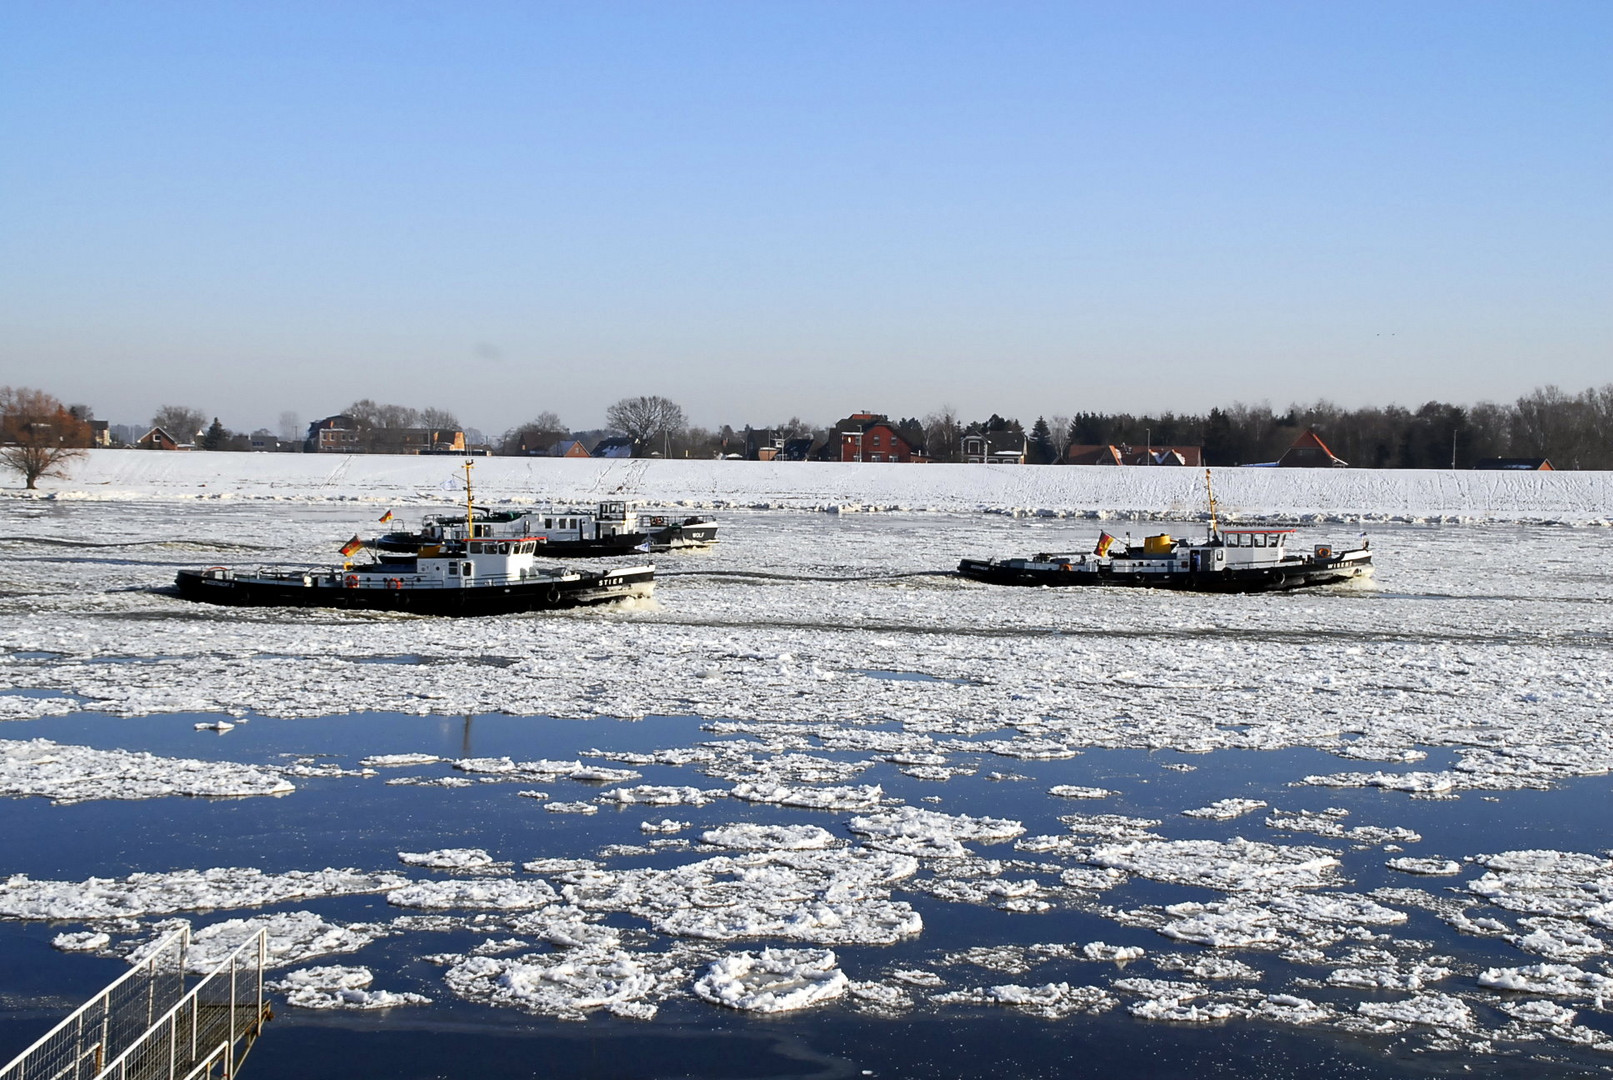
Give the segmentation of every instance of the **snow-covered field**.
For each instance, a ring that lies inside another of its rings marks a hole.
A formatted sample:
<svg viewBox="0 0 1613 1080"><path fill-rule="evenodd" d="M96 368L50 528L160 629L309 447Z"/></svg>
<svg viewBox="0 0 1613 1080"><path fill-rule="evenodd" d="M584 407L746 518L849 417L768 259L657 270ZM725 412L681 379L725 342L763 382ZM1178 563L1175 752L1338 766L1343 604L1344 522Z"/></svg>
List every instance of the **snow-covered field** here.
<svg viewBox="0 0 1613 1080"><path fill-rule="evenodd" d="M1607 788L1613 672L1613 576L1606 557L1613 479L1605 474L1225 470L1215 480L1226 514L1301 523L1306 544L1370 534L1379 572L1373 586L1274 596L1192 596L1129 590L1002 590L949 576L959 557L1084 548L1098 532L1191 531L1202 512L1202 475L1192 471L481 460L475 481L488 502L607 498L721 510L722 542L711 552L659 557L656 599L615 609L479 620L201 608L163 592L181 565L333 562L339 544L390 508L403 519L454 502L454 460L106 452L97 452L42 497L0 499L0 721L0 791L43 826L105 800L130 800L129 821L158 825L182 796L231 795L246 834L305 803L390 806L411 820L384 858L338 868L244 843L226 828L185 867L152 848L113 873L88 858L0 855L0 917L53 927L61 954L125 952L180 913L227 942L267 924L291 1002L311 1008L491 1009L575 1020L597 1011L662 1025L702 1008L888 1017L955 1012L985 1025L999 1008L1066 1023L1110 1013L1166 1024L1238 1023L1408 1040L1475 1066L1496 1053L1612 1064L1613 869L1602 832L1563 809ZM491 757L408 736L407 715L559 717L587 734L573 746L515 740ZM381 948L429 966L423 971L371 959ZM333 732L326 757L307 750L319 724ZM448 815L436 834L415 820L426 806ZM392 736L384 724L343 715L403 713ZM362 745L334 737L359 724Z"/></svg>

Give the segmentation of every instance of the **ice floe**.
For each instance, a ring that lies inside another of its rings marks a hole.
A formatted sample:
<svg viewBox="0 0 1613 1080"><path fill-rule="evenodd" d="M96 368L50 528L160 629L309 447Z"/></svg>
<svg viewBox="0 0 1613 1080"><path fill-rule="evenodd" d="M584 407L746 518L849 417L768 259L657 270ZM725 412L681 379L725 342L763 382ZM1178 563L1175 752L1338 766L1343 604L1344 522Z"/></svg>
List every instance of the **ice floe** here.
<svg viewBox="0 0 1613 1080"><path fill-rule="evenodd" d="M406 865L431 869L482 872L496 872L510 868L513 864L508 862L498 863L484 849L464 848L431 850L427 852L398 852L398 860Z"/></svg>
<svg viewBox="0 0 1613 1080"><path fill-rule="evenodd" d="M583 947L551 953L537 953L514 957L464 956L444 974L446 985L458 996L492 1005L519 1008L537 1014L572 1020L582 1019L589 1011L602 1010L631 1019L652 1019L657 1009L655 999L667 991L662 984L681 981L685 973L676 967L658 969L650 957L618 949Z"/></svg>
<svg viewBox="0 0 1613 1080"><path fill-rule="evenodd" d="M701 842L712 846L736 850L759 851L803 850L828 848L836 843L834 835L821 827L812 825L761 825L741 823L723 826L701 833Z"/></svg>
<svg viewBox="0 0 1613 1080"><path fill-rule="evenodd" d="M543 907L557 900L557 895L547 882L531 879L494 879L428 881L414 882L387 892L387 903L400 907L434 910L460 908L504 910L520 910Z"/></svg>
<svg viewBox="0 0 1613 1080"><path fill-rule="evenodd" d="M997 843L1012 839L1025 831L1023 825L1017 821L985 817L978 818L904 806L869 815L851 818L847 826L852 832L867 837L867 844L880 849L927 857L961 858L970 854L962 842Z"/></svg>
<svg viewBox="0 0 1613 1080"><path fill-rule="evenodd" d="M808 787L782 784L741 782L730 791L733 797L744 801L823 810L853 810L866 809L879 805L883 795L882 787L875 785Z"/></svg>
<svg viewBox="0 0 1613 1080"><path fill-rule="evenodd" d="M280 967L301 963L320 956L358 951L388 933L388 928L382 924L332 922L313 912L291 911L228 920L193 930L186 956L186 969L198 973L210 972L261 931L267 931L265 962L268 967Z"/></svg>
<svg viewBox="0 0 1613 1080"><path fill-rule="evenodd" d="M148 753L59 744L45 739L0 740L0 795L41 796L62 803L99 799L143 799L171 796L239 797L289 794L295 786L273 770L253 765L156 756Z"/></svg>
<svg viewBox="0 0 1613 1080"><path fill-rule="evenodd" d="M839 997L848 990L849 980L840 969L834 951L825 949L769 949L753 952L747 951L725 956L713 962L694 984L694 992L704 1000L742 1011L768 1013L792 1011L813 1007Z"/></svg>
<svg viewBox="0 0 1613 1080"><path fill-rule="evenodd" d="M1201 840L1140 840L1096 846L1083 859L1096 866L1122 870L1156 880L1228 891L1321 887L1329 881L1340 860L1334 852L1318 847L1274 845L1235 837L1227 841Z"/></svg>
<svg viewBox="0 0 1613 1080"><path fill-rule="evenodd" d="M293 971L267 985L269 989L284 994L287 1003L296 1007L311 1009L373 1010L431 1003L431 999L423 994L369 989L374 974L366 967L323 966Z"/></svg>
<svg viewBox="0 0 1613 1080"><path fill-rule="evenodd" d="M1237 797L1220 799L1204 807L1183 811L1184 816L1222 821L1231 820L1267 806L1266 801Z"/></svg>
<svg viewBox="0 0 1613 1080"><path fill-rule="evenodd" d="M312 898L385 892L403 885L407 879L392 873L368 873L351 869L330 869L272 874L250 868L218 868L157 873L141 872L121 878L92 878L78 882L38 880L16 873L0 883L0 917L35 920L95 920L142 917L184 911L254 907Z"/></svg>

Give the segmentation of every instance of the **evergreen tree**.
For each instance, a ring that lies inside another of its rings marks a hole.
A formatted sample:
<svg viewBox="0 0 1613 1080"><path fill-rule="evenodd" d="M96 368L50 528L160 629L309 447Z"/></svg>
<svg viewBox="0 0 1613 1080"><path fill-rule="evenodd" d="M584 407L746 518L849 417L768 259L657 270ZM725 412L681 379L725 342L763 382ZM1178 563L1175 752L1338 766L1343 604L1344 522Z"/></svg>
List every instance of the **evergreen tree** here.
<svg viewBox="0 0 1613 1080"><path fill-rule="evenodd" d="M216 416L205 432L202 439L202 449L210 451L226 450L231 435Z"/></svg>
<svg viewBox="0 0 1613 1080"><path fill-rule="evenodd" d="M1054 454L1052 434L1044 417L1038 417L1033 426L1028 442L1028 459L1030 464L1052 464Z"/></svg>

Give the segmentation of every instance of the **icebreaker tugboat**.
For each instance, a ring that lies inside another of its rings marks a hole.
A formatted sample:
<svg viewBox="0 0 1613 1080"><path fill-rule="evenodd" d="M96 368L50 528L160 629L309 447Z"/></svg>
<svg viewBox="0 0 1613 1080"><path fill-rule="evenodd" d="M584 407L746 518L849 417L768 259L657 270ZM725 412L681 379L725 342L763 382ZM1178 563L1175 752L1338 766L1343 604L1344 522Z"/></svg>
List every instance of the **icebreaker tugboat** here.
<svg viewBox="0 0 1613 1080"><path fill-rule="evenodd" d="M644 517L635 513L623 501L606 501L591 510L573 507L525 511L474 511L468 530L465 516L435 515L427 518L418 532L401 531L384 534L368 545L384 553L416 554L420 549L449 540L522 538L537 541L543 554L554 557L607 557L641 552L708 546L716 541L717 524L712 519L692 517L681 520L659 516Z"/></svg>
<svg viewBox="0 0 1613 1080"><path fill-rule="evenodd" d="M1218 528L1212 491L1208 534L1203 539L1175 539L1166 534L1149 536L1138 549L1104 533L1091 554L1040 554L1029 558L961 560L957 572L969 578L995 584L1035 586L1122 585L1199 591L1248 592L1279 590L1334 584L1370 577L1373 567L1368 541L1357 548L1342 550L1318 544L1308 552L1290 552L1286 543L1295 530L1275 528Z"/></svg>
<svg viewBox="0 0 1613 1080"><path fill-rule="evenodd" d="M563 608L653 594L654 566L640 565L585 571L541 567L536 562L547 549L538 537L513 533L484 538L466 538L461 527L459 536L446 536L420 546L413 554L390 553L373 563L354 564L350 557L364 546L356 537L341 549L349 561L339 568L301 570L267 569L245 571L222 567L178 571L176 583L181 598L224 605L330 607L458 616L493 615ZM467 520L480 521L470 497L470 462L466 463Z"/></svg>

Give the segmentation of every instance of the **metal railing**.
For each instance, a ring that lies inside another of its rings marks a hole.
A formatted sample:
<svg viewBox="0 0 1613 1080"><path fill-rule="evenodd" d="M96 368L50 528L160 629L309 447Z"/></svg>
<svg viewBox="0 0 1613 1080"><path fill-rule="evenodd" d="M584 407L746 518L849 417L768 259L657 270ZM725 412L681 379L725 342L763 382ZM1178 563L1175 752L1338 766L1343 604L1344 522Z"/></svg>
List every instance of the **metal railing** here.
<svg viewBox="0 0 1613 1080"><path fill-rule="evenodd" d="M206 1077L232 1078L271 1015L263 990L268 936L261 930L186 991L183 982L190 940L187 926L158 941L138 964L0 1070L0 1080L196 1080Z"/></svg>

